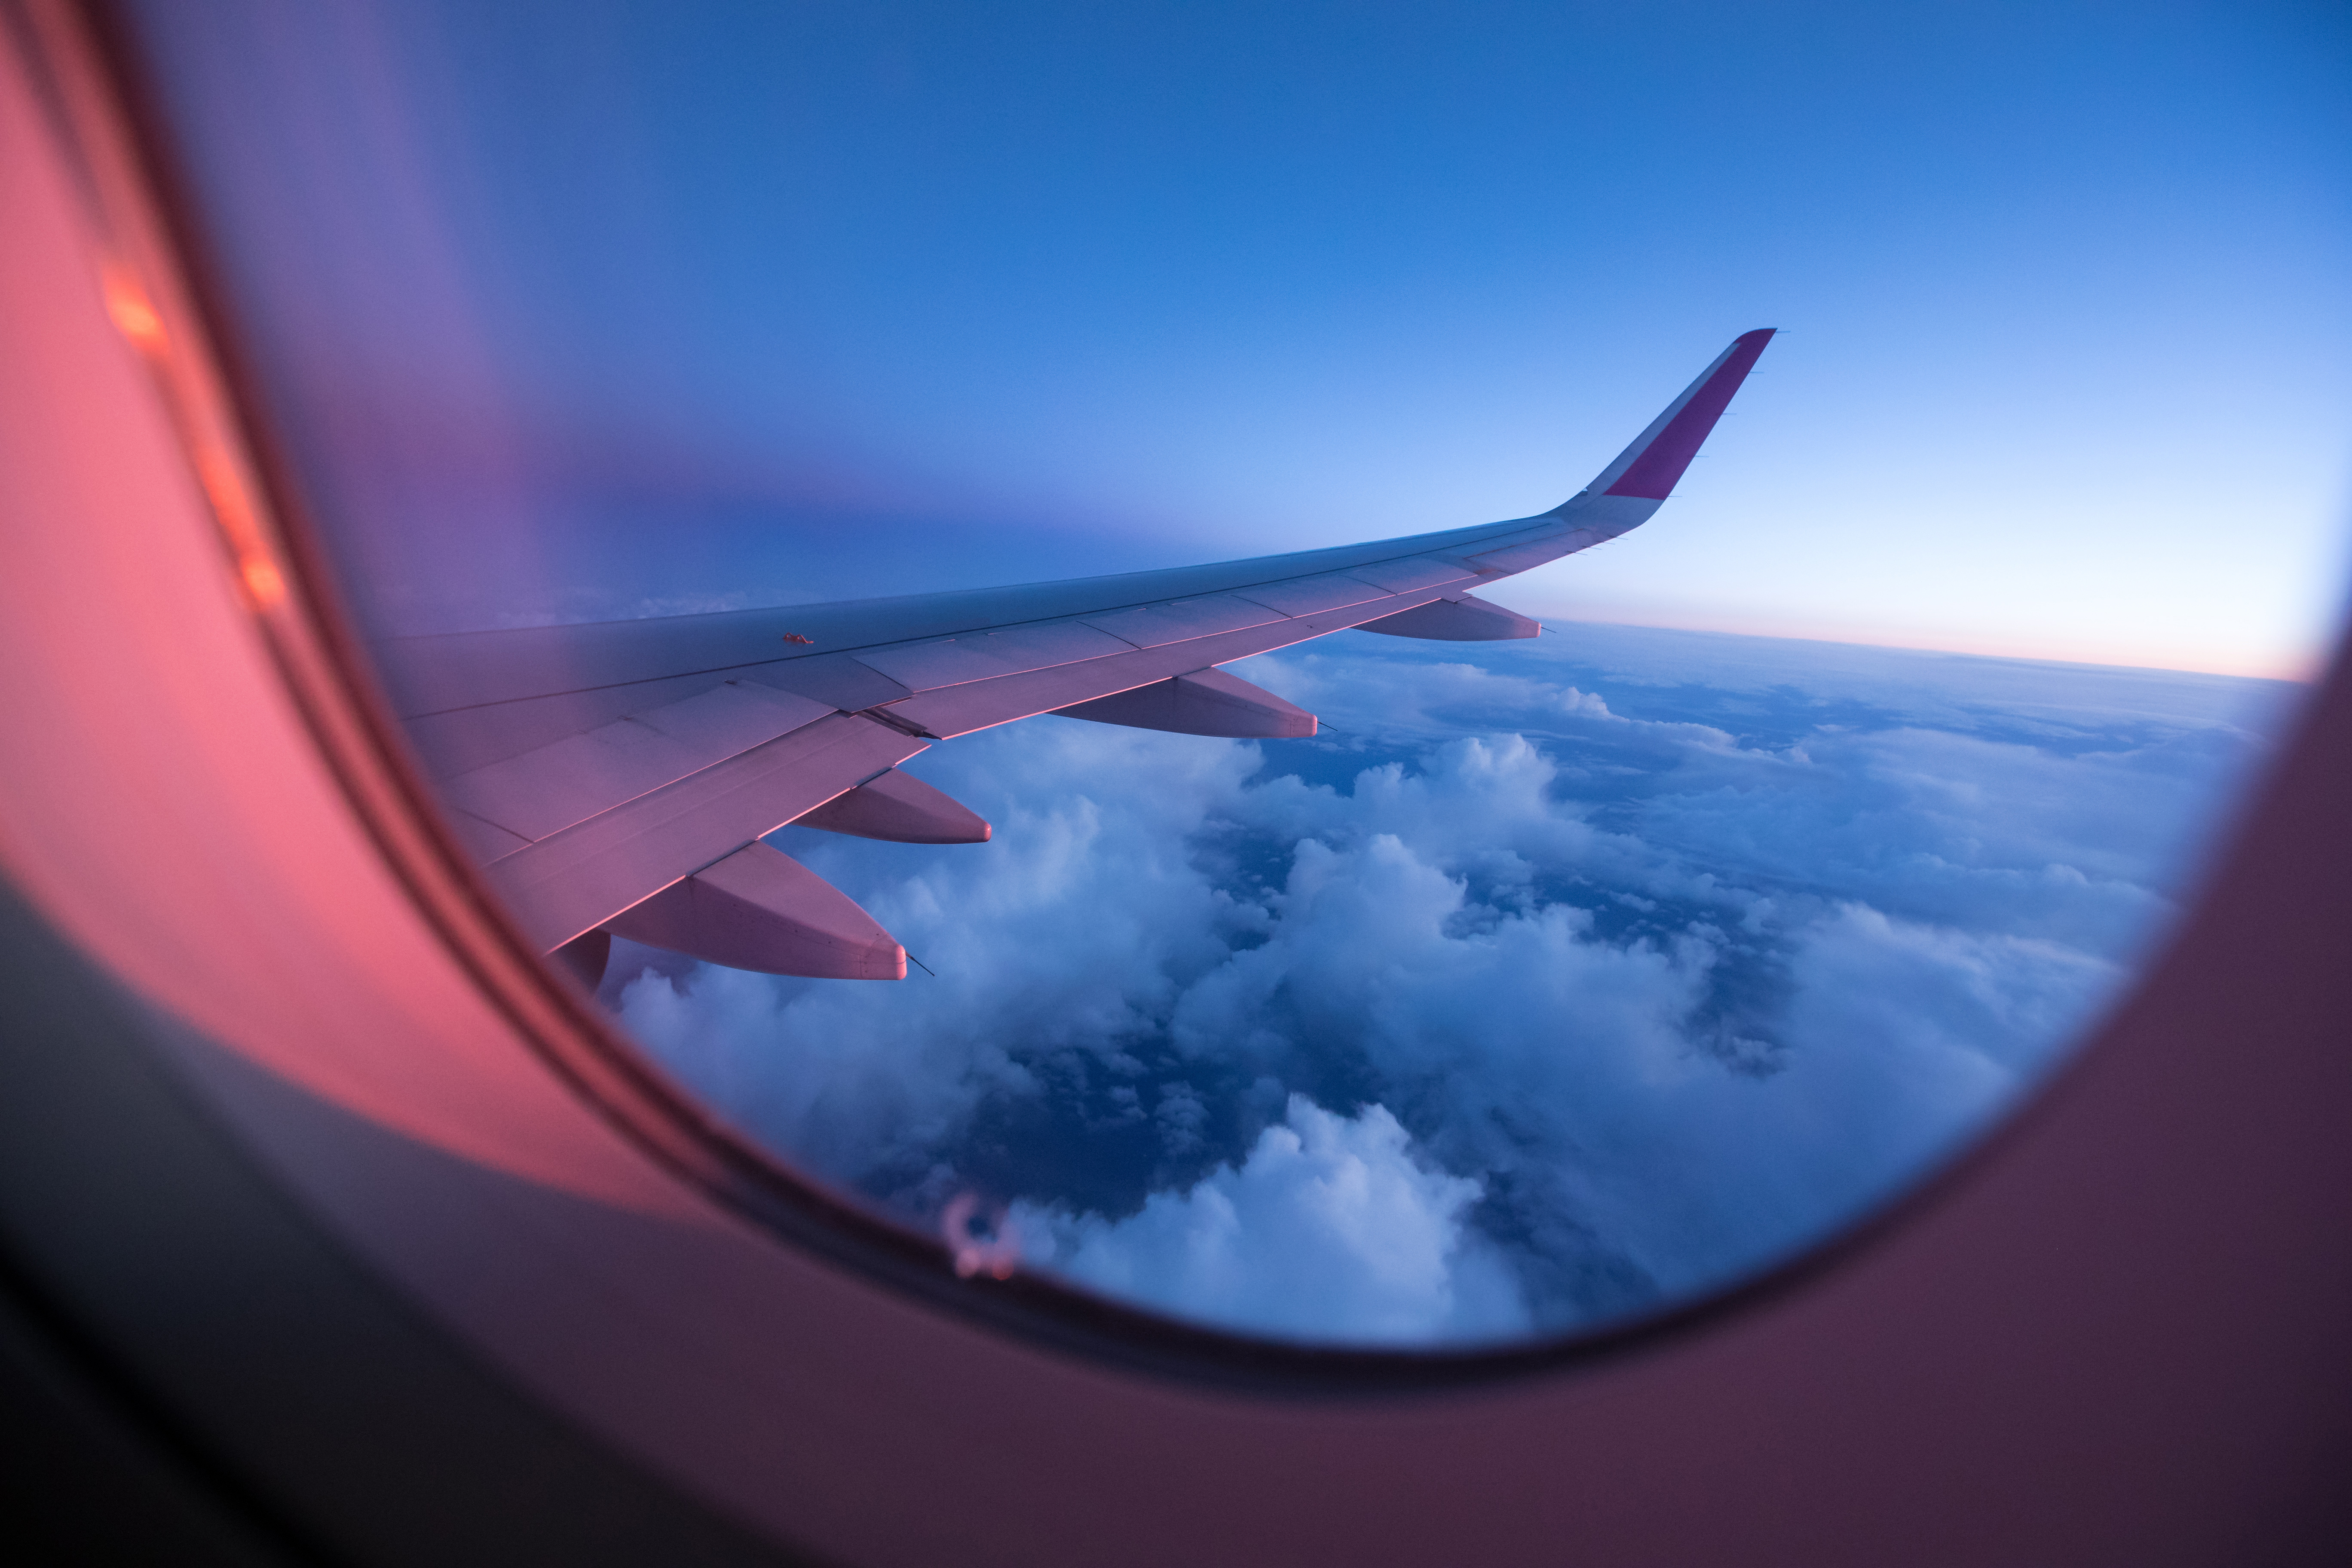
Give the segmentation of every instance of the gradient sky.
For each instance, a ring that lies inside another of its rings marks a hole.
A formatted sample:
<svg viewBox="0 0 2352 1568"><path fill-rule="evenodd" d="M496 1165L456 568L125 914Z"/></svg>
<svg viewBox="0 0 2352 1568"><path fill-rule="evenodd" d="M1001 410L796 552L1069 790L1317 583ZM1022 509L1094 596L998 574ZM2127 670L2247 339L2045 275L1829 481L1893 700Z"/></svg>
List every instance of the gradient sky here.
<svg viewBox="0 0 2352 1568"><path fill-rule="evenodd" d="M381 624L407 629L919 591L1300 548L1533 513L1571 494L1739 331L1784 329L1671 505L1636 535L1511 583L1495 596L1530 613L2233 671L2307 671L2343 602L2352 449L2352 28L2339 6L2117 5L704 5L144 6L228 259L304 452Z"/></svg>

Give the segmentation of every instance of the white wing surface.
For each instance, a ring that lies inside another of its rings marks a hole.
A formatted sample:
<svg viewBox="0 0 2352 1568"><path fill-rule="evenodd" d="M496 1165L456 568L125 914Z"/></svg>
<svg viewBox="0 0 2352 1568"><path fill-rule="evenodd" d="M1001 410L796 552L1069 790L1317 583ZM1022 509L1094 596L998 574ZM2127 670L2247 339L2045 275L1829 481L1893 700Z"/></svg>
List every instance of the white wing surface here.
<svg viewBox="0 0 2352 1568"><path fill-rule="evenodd" d="M909 842L972 842L987 837L986 823L895 767L933 742L1045 712L1189 733L1263 737L1313 734L1314 717L1215 667L1349 627L1453 641L1535 636L1536 623L1473 596L1470 590L1623 534L1655 513L1773 334L1762 329L1738 338L1582 492L1542 515L1405 538L1207 565L991 589L690 616L398 639L383 660L398 708L464 836L533 942L597 973L613 928L738 967L861 979L904 975L904 952L852 902L758 839L789 822Z"/></svg>

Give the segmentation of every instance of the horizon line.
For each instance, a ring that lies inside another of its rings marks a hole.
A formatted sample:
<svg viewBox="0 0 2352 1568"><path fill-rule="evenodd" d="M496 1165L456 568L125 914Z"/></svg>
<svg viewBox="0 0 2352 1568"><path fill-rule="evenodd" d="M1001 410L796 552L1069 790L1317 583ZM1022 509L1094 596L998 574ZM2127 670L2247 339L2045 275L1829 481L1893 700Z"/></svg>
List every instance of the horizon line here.
<svg viewBox="0 0 2352 1568"><path fill-rule="evenodd" d="M2298 654L2260 658L2188 649L2170 652L2158 647L2102 646L2094 639L2056 637L1969 637L1964 634L1906 633L1758 616L1680 614L1668 610L1612 610L1605 606L1583 605L1571 612L1548 611L1537 616L1540 620L1689 632L2026 662L2075 665L2087 668L2157 670L2311 685L2325 672L2343 629L2325 646Z"/></svg>

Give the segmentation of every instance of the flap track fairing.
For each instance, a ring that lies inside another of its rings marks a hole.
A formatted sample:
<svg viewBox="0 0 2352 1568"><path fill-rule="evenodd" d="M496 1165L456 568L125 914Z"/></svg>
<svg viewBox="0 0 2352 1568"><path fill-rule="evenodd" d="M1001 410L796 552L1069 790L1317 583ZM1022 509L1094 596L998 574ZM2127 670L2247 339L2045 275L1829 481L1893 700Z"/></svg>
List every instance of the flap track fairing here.
<svg viewBox="0 0 2352 1568"><path fill-rule="evenodd" d="M957 844L987 842L993 832L988 822L940 790L894 767L797 818L794 825L873 839L921 844Z"/></svg>
<svg viewBox="0 0 2352 1568"><path fill-rule="evenodd" d="M1233 738L1305 738L1317 733L1317 717L1275 695L1219 669L1207 668L1054 710L1063 715L1099 722L1188 734Z"/></svg>
<svg viewBox="0 0 2352 1568"><path fill-rule="evenodd" d="M853 900L793 858L761 842L754 842L704 870L669 886L607 923L607 930L630 940L732 968L814 978L893 980L905 978L908 963L904 948Z"/></svg>
<svg viewBox="0 0 2352 1568"><path fill-rule="evenodd" d="M1464 641L1498 640L1538 637L1543 628L1538 622L1466 594L1440 599L1402 612L1361 624L1357 629L1386 635L1433 640Z"/></svg>

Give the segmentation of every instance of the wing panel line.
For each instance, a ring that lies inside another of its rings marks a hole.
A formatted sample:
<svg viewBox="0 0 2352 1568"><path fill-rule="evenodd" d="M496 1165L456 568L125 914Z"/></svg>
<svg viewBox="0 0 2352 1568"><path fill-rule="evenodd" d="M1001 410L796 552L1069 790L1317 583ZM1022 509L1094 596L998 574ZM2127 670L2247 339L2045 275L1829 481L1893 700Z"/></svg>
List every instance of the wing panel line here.
<svg viewBox="0 0 2352 1568"><path fill-rule="evenodd" d="M927 750L927 742L856 715L835 713L540 840L489 864L487 872L530 937L550 951L881 772Z"/></svg>

